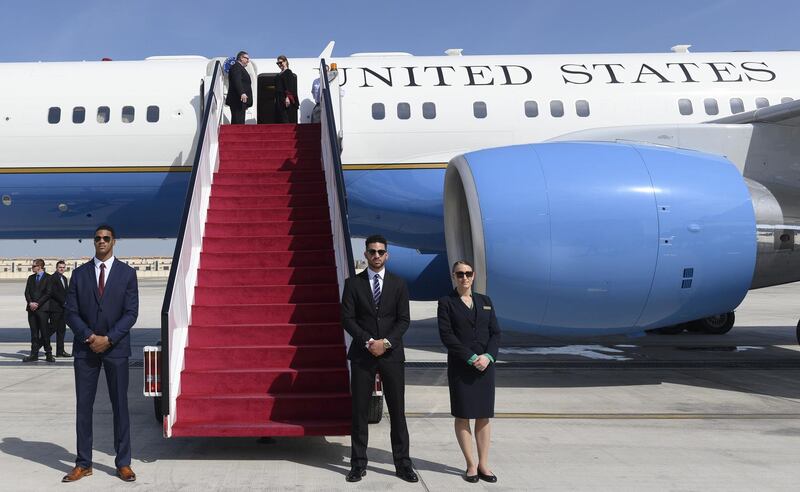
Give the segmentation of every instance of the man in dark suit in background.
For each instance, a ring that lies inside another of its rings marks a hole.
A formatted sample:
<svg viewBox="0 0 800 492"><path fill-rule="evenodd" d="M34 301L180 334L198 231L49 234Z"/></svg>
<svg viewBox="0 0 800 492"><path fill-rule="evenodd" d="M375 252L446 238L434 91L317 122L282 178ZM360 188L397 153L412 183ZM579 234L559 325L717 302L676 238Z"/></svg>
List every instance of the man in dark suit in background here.
<svg viewBox="0 0 800 492"><path fill-rule="evenodd" d="M386 239L377 234L366 239L365 255L369 266L364 272L346 280L342 300L342 324L352 338L348 354L351 364L352 419L351 444L351 469L346 478L348 482L358 482L366 474L368 437L368 410L373 389L376 371L380 371L385 396L390 415L392 452L397 476L409 482L417 482L418 478L413 469L409 454L409 438L405 416L404 395L405 389L403 336L410 324L409 294L404 280L386 271L385 264L389 256Z"/></svg>
<svg viewBox="0 0 800 492"><path fill-rule="evenodd" d="M247 108L252 106L253 102L251 78L246 69L249 62L249 57L248 53L244 51L240 51L237 55L236 60L231 66L228 75L229 82L228 86L228 90L225 103L230 107L231 113L231 124L245 124L245 113Z"/></svg>
<svg viewBox="0 0 800 492"><path fill-rule="evenodd" d="M73 271L66 301L66 320L74 335L73 349L77 407L76 416L77 450L76 466L61 481L72 482L92 474L92 426L93 408L101 366L104 370L113 411L115 460L118 478L131 483L137 478L130 466L131 460L130 427L127 396L129 378L128 359L131 354L130 331L138 316L138 284L135 270L114 257L115 232L111 226L101 225L96 229L94 238L95 258Z"/></svg>
<svg viewBox="0 0 800 492"><path fill-rule="evenodd" d="M66 295L68 290L69 282L64 274L66 267L64 260L59 260L56 265L56 271L50 277L49 289L50 297L49 307L50 325L50 335L56 333L56 343L57 347L56 352L56 357L71 357L71 355L65 351L65 337L66 327L64 315L64 305L66 301Z"/></svg>
<svg viewBox="0 0 800 492"><path fill-rule="evenodd" d="M30 362L37 361L39 349L44 348L47 362L55 362L52 351L48 321L49 297L48 280L49 276L44 270L45 265L43 259L35 259L32 268L33 274L28 277L25 290L26 308L31 335L31 351L29 356L23 358L23 362Z"/></svg>

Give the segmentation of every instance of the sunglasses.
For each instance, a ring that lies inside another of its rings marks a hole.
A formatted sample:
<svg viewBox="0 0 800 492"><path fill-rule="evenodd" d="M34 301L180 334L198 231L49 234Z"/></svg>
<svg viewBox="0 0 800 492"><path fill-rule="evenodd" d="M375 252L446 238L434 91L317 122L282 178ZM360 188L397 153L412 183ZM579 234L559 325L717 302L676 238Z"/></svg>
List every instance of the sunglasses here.
<svg viewBox="0 0 800 492"><path fill-rule="evenodd" d="M374 256L376 254L381 257L385 255L387 251L383 249L378 250L374 249L368 249L367 252L370 256Z"/></svg>
<svg viewBox="0 0 800 492"><path fill-rule="evenodd" d="M112 239L112 237L110 236L95 236L94 238L94 242L97 243L98 243L101 241L108 243L110 243Z"/></svg>
<svg viewBox="0 0 800 492"><path fill-rule="evenodd" d="M465 278L472 278L475 272L471 271L465 271L467 272L461 271L457 271L459 272L454 272L455 276L460 279Z"/></svg>

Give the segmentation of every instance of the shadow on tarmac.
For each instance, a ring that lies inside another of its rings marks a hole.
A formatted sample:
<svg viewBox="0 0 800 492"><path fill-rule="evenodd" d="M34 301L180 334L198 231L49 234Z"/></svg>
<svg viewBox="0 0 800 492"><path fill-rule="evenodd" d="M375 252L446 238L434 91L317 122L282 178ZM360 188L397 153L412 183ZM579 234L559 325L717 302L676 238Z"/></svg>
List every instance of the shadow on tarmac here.
<svg viewBox="0 0 800 492"><path fill-rule="evenodd" d="M11 455L49 467L66 474L70 472L74 466L75 454L60 446L49 442L33 441L26 441L17 437L4 437L0 443L0 452ZM101 471L112 475L116 475L116 469L105 465L95 463L93 466L93 471Z"/></svg>

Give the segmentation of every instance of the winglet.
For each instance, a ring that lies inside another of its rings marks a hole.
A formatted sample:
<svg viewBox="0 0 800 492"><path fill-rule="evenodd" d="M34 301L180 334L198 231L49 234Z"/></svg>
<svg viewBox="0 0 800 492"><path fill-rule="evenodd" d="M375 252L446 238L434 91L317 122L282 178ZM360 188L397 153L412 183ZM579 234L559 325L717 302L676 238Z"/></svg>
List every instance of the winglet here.
<svg viewBox="0 0 800 492"><path fill-rule="evenodd" d="M323 58L327 59L331 57L332 56L332 52L335 44L335 41L330 41L326 47L323 50L319 56L319 58Z"/></svg>

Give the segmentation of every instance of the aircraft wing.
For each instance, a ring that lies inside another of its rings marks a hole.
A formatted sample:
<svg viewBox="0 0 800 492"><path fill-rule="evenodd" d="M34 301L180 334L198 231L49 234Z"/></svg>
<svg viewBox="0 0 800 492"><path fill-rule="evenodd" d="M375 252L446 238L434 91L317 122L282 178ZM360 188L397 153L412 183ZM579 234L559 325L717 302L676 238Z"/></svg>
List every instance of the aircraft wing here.
<svg viewBox="0 0 800 492"><path fill-rule="evenodd" d="M706 123L721 124L742 124L765 123L776 124L784 126L800 127L800 100L796 100L747 112L737 114L709 121Z"/></svg>

